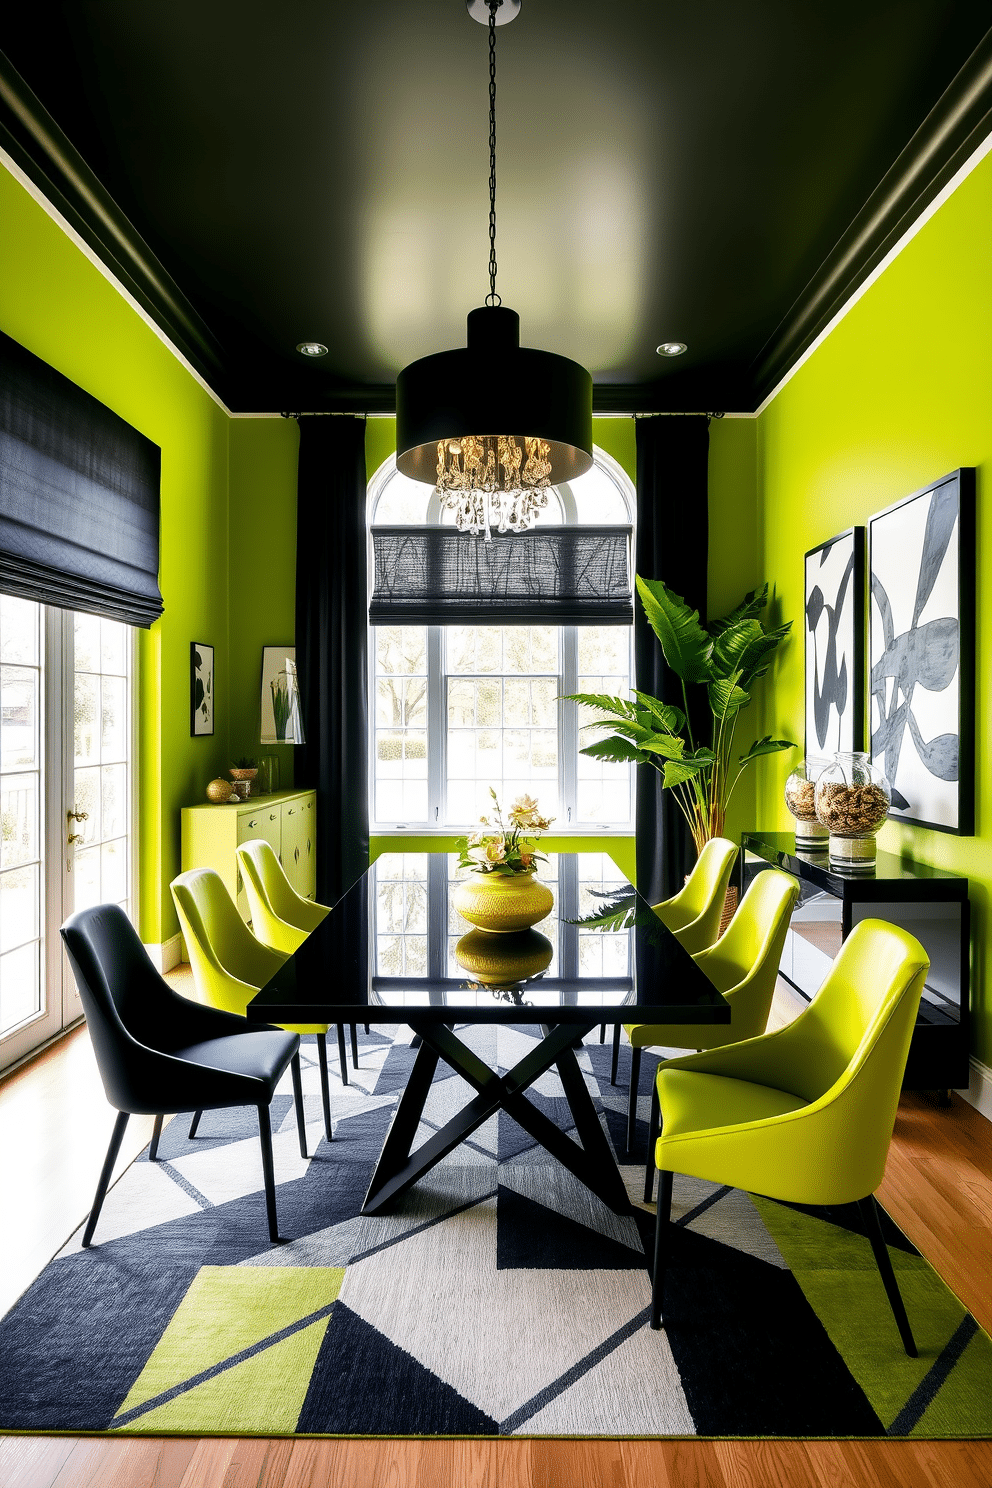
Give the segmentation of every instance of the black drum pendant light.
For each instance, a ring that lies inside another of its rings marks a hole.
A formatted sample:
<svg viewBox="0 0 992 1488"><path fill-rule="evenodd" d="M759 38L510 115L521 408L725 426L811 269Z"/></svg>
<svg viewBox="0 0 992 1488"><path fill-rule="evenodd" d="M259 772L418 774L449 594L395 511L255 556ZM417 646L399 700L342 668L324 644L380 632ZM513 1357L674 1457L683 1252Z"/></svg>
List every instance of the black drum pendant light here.
<svg viewBox="0 0 992 1488"><path fill-rule="evenodd" d="M568 358L519 346L519 315L503 305L496 291L496 74L495 31L518 14L521 0L465 0L470 16L488 25L490 73L489 292L484 305L468 314L467 347L418 359L399 373L396 385L398 470L411 479L435 485L445 509L453 511L458 529L490 538L491 530L519 532L531 527L547 501L547 488L585 473L592 466L592 381L588 370Z"/></svg>

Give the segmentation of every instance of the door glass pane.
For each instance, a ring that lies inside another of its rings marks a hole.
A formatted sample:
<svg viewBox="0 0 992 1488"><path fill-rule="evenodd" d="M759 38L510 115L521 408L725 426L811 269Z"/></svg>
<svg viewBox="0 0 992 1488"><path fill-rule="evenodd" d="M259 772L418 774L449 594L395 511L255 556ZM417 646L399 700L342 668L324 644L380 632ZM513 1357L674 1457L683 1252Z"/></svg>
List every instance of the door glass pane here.
<svg viewBox="0 0 992 1488"><path fill-rule="evenodd" d="M0 600L0 1036L43 1011L41 921L43 872L40 823L42 742L41 606L28 601L3 596Z"/></svg>
<svg viewBox="0 0 992 1488"><path fill-rule="evenodd" d="M72 809L87 819L70 821L70 830L83 840L76 843L72 857L73 902L76 909L95 903L116 903L129 910L129 863L130 773L128 761L130 733L130 634L125 624L79 613L74 616L75 669L73 710L75 742L75 762Z"/></svg>

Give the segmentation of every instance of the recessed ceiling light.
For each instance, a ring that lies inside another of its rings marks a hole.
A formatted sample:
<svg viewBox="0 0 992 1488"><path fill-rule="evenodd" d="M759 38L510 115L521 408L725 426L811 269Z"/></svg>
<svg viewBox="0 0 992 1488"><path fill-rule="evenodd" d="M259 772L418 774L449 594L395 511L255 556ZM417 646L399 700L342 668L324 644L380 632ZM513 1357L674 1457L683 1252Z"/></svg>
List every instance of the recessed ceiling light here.
<svg viewBox="0 0 992 1488"><path fill-rule="evenodd" d="M304 356L311 358L315 358L323 356L327 354L328 348L321 343L314 341L305 341L300 343L296 346L296 350Z"/></svg>
<svg viewBox="0 0 992 1488"><path fill-rule="evenodd" d="M669 341L659 345L656 349L657 354L666 357L674 357L683 354L687 349L687 344L677 341Z"/></svg>

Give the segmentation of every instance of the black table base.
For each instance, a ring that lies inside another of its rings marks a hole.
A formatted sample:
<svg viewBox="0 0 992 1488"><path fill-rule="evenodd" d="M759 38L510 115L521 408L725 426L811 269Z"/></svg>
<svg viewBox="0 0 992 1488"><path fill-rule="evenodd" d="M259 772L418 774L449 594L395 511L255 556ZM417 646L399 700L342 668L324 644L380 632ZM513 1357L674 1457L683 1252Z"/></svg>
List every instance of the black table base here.
<svg viewBox="0 0 992 1488"><path fill-rule="evenodd" d="M397 1107L362 1209L365 1214L385 1213L404 1192L500 1109L505 1110L516 1122L618 1215L633 1212L624 1183L575 1057L574 1047L600 1020L543 1027L544 1036L517 1066L500 1076L445 1025L408 1016L406 1020L421 1041L411 1076ZM439 1059L445 1062L475 1088L477 1096L415 1151L411 1151ZM556 1064L579 1140L575 1142L528 1099L524 1091Z"/></svg>

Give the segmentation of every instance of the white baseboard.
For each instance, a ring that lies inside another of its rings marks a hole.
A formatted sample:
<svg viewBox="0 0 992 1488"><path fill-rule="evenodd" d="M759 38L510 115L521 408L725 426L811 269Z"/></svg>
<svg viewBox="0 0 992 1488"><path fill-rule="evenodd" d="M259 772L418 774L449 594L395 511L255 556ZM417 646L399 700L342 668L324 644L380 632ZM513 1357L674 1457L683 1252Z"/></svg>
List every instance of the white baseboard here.
<svg viewBox="0 0 992 1488"><path fill-rule="evenodd" d="M969 1087L956 1092L988 1120L992 1121L992 1069L973 1056L970 1060L970 1074Z"/></svg>
<svg viewBox="0 0 992 1488"><path fill-rule="evenodd" d="M184 945L182 935L178 933L164 943L146 943L145 948L157 970L164 974L178 966L183 959Z"/></svg>

